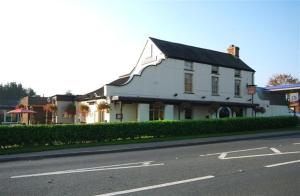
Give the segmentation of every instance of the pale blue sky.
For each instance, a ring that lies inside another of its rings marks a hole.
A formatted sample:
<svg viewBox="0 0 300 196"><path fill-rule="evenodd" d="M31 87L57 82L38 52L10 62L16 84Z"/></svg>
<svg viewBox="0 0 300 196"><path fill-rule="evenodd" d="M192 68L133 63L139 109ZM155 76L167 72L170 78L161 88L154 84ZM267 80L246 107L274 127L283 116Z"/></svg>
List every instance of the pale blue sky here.
<svg viewBox="0 0 300 196"><path fill-rule="evenodd" d="M240 47L240 56L244 62L256 70L256 83L260 86L265 86L269 77L276 73L289 73L300 78L300 1L166 1L120 1L83 1L25 1L0 1L0 57L0 83L11 81L21 82L25 85L34 89L40 94L50 95L64 92L69 90L77 94L87 93L100 87L121 75L131 71L137 60L148 36L224 52L231 43ZM12 70L24 70L24 73L11 74ZM47 69L49 74L44 75Z"/></svg>

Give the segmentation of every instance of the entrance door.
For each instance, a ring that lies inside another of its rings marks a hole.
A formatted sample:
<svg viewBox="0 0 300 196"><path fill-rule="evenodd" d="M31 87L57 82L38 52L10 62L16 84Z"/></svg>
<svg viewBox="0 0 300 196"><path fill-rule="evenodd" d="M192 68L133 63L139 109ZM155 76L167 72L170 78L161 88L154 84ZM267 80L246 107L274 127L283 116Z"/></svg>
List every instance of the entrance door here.
<svg viewBox="0 0 300 196"><path fill-rule="evenodd" d="M218 114L219 118L225 118L230 117L230 114L231 112L228 107L221 107L219 110L219 116Z"/></svg>

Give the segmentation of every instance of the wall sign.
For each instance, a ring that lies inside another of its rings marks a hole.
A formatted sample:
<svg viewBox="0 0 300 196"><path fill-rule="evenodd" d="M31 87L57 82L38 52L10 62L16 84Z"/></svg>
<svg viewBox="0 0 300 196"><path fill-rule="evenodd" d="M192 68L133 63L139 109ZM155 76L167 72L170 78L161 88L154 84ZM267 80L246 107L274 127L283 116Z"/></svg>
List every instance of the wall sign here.
<svg viewBox="0 0 300 196"><path fill-rule="evenodd" d="M123 114L117 113L116 115L116 119L122 119L123 118Z"/></svg>

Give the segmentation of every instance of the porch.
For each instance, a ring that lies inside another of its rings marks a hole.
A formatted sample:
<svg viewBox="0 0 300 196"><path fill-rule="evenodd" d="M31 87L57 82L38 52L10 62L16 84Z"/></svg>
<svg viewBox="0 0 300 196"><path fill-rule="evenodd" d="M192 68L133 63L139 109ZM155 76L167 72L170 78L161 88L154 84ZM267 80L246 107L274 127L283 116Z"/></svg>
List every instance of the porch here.
<svg viewBox="0 0 300 196"><path fill-rule="evenodd" d="M124 97L116 96L112 98L110 117L110 122L135 121L164 120L183 120L194 119L192 120L207 118L214 118L235 117L252 116L253 114L252 108L259 105L257 104L246 103L224 102L204 101L169 99L157 99L153 98L131 97Z"/></svg>

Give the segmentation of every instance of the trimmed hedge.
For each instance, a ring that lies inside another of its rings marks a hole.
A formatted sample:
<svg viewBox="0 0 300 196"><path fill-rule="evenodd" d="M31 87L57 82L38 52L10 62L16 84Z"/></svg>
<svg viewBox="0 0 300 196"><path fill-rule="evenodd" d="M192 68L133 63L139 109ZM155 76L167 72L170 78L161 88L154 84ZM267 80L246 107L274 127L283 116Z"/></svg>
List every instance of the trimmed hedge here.
<svg viewBox="0 0 300 196"><path fill-rule="evenodd" d="M23 146L43 145L66 144L93 142L103 142L116 140L137 139L141 137L148 136L156 138L164 137L185 136L231 132L252 131L266 129L272 129L289 127L293 127L297 125L297 118L293 117L259 117L255 118L238 118L216 119L191 120L187 121L160 121L138 122L111 123L87 125L44 125L22 126L0 126L0 147L5 147L14 145Z"/></svg>

